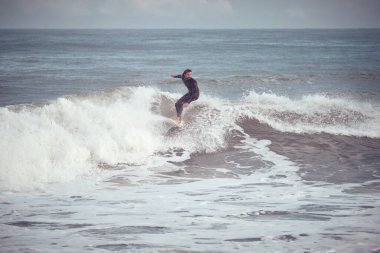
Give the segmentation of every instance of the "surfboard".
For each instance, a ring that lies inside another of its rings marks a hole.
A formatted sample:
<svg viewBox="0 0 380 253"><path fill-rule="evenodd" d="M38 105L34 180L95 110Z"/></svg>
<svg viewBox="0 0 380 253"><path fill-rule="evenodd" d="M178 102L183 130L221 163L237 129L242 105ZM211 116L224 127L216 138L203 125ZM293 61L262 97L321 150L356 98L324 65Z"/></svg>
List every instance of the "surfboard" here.
<svg viewBox="0 0 380 253"><path fill-rule="evenodd" d="M177 126L175 126L171 128L167 131L166 135L168 136L172 136L175 135L181 131L181 127Z"/></svg>
<svg viewBox="0 0 380 253"><path fill-rule="evenodd" d="M167 132L166 135L168 136L172 136L176 134L182 130L183 125L183 121L178 125L177 125L175 120L171 119L169 119L168 122L169 122L171 126Z"/></svg>

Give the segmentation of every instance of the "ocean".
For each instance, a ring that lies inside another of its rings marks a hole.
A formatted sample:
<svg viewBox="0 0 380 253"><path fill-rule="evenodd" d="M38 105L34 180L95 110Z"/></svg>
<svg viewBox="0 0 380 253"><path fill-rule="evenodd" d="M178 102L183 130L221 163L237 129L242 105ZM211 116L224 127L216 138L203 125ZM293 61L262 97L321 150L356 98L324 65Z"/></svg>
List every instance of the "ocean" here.
<svg viewBox="0 0 380 253"><path fill-rule="evenodd" d="M380 252L380 172L380 29L325 30L203 30L0 30L0 252L165 252L170 253L201 252ZM184 110L182 128L173 128L174 104L187 91L180 79L169 78L169 74L180 74L187 68L191 69L200 89L200 98Z"/></svg>

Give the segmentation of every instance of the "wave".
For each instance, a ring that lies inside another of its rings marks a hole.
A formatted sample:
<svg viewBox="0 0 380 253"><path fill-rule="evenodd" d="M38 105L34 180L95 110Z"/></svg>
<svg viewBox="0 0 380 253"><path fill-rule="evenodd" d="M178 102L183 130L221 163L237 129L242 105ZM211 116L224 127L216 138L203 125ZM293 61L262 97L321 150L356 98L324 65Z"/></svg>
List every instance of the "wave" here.
<svg viewBox="0 0 380 253"><path fill-rule="evenodd" d="M201 82L211 85L233 85L235 86L239 84L261 85L264 84L285 84L290 83L295 84L293 83L300 84L312 84L316 80L316 76L310 75L303 76L297 75L274 74L270 73L259 73L261 74L249 75L234 75L225 77L221 79L205 79Z"/></svg>
<svg viewBox="0 0 380 253"><path fill-rule="evenodd" d="M167 132L174 125L169 117L175 117L174 103L181 95L161 92L152 88L138 87L135 88L121 88L110 91L77 96L63 97L45 104L23 105L0 108L0 187L7 189L16 189L26 187L38 187L46 183L68 181L80 175L92 173L94 169L100 164L116 165L120 163L137 165L149 163L151 157L175 150L184 150L189 153L204 152L214 152L225 147L224 136L227 119L216 115L214 110L209 108L217 107L217 100L212 103L207 103L200 101L185 114L185 122L192 122L179 134L168 136ZM195 117L195 111L201 115Z"/></svg>
<svg viewBox="0 0 380 253"><path fill-rule="evenodd" d="M116 165L120 163L130 165L147 165L156 163L158 158L168 162L177 150L188 155L199 153L212 153L231 148L245 135L244 130L238 123L247 119L254 119L281 132L304 133L329 133L339 135L379 138L380 132L378 127L380 118L379 112L374 105L317 95L307 96L300 100L294 101L286 97L252 91L240 101L227 101L202 94L201 98L186 110L184 116L185 127L171 134L169 130L174 126L170 118L175 116L174 103L181 95L144 87L123 87L108 91L64 97L46 103L0 107L0 188L15 190L33 187L43 187L46 183L72 180L78 176L94 173L101 164ZM250 127L255 136L255 125L247 126L251 121L245 121L245 128Z"/></svg>
<svg viewBox="0 0 380 253"><path fill-rule="evenodd" d="M379 125L380 121L380 113L379 106L368 103L356 101L346 98L336 98L318 94L305 96L298 100L291 100L290 98L266 93L259 94L252 90L244 99L246 109L242 116L253 118L267 124L278 131L285 132L308 134L325 133L336 135L343 135L361 137L380 138L380 132Z"/></svg>

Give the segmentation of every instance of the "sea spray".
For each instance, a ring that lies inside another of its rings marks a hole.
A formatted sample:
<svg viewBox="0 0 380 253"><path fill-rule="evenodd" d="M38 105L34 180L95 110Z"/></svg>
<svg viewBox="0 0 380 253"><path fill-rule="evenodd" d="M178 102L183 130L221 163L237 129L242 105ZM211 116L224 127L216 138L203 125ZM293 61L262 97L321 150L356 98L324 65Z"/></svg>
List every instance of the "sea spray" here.
<svg viewBox="0 0 380 253"><path fill-rule="evenodd" d="M174 103L179 95L157 91L156 89L144 87L134 88L119 88L109 92L103 92L62 97L43 105L22 105L1 108L0 113L0 158L1 162L0 171L0 187L4 189L19 189L42 186L47 183L69 181L80 175L90 174L98 170L99 165L115 166L119 164L134 165L148 164L155 160L153 156L165 156L165 153L179 150L184 153L183 157L188 157L193 153L208 153L217 151L226 147L225 136L229 129L233 128L234 119L221 114L223 105L216 99L208 98L211 102L206 103L201 99L187 110L184 115L186 123L178 134L171 136L167 135L168 130L174 126L170 119L154 106L162 107L166 111L170 111L174 114Z"/></svg>
<svg viewBox="0 0 380 253"><path fill-rule="evenodd" d="M1 187L12 188L33 186L48 182L59 182L73 179L79 175L91 173L99 162L110 164L125 163L134 164L143 163L145 158L154 153L162 140L162 135L155 132L155 126L160 119L159 115L155 117L150 110L150 101L155 93L153 89L137 88L123 91L129 93L129 99L124 99L120 96L114 100L106 98L100 103L98 98L90 97L69 97L61 98L41 107L32 108L25 108L20 111L8 108L1 108L0 115L0 158L1 162L0 177Z"/></svg>

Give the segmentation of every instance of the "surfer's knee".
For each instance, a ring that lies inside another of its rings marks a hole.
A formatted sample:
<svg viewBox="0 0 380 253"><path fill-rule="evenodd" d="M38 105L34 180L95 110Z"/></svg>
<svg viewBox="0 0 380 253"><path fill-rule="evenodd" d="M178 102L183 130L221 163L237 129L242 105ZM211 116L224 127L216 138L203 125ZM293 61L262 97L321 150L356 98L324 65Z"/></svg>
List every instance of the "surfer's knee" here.
<svg viewBox="0 0 380 253"><path fill-rule="evenodd" d="M181 108L183 104L183 103L180 102L182 101L177 101L175 104L175 106L177 110Z"/></svg>

